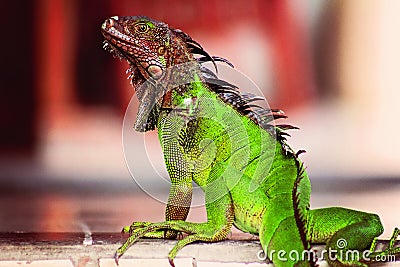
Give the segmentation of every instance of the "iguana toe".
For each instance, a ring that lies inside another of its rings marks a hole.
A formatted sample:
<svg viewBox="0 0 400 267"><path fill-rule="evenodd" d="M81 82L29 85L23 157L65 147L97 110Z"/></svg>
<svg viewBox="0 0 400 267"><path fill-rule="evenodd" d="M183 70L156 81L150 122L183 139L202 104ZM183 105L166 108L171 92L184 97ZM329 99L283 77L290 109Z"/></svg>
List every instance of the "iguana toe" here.
<svg viewBox="0 0 400 267"><path fill-rule="evenodd" d="M168 258L169 262L169 264L172 266L170 267L175 267L174 260L173 258Z"/></svg>
<svg viewBox="0 0 400 267"><path fill-rule="evenodd" d="M119 256L120 258L118 251L116 251L114 255L114 259L117 266L119 266Z"/></svg>

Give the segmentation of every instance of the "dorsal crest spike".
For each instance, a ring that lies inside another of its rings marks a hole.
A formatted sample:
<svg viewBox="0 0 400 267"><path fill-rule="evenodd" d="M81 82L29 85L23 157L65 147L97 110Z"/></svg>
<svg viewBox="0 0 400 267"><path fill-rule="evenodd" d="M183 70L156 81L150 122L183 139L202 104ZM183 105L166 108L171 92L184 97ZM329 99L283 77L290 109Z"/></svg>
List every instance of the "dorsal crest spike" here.
<svg viewBox="0 0 400 267"><path fill-rule="evenodd" d="M203 80L210 90L214 91L224 102L234 107L241 114L248 117L261 127L271 133L280 142L284 142L288 134L284 131L299 128L288 125L283 125L277 127L272 123L278 119L284 119L288 117L279 109L265 109L258 105L253 103L257 101L264 100L264 98L259 96L248 93L240 93L238 87L224 80L218 78L218 70L216 62L222 62L233 68L235 67L229 61L224 58L216 56L211 56L198 42L194 40L186 33L179 29L170 28L172 32L184 42L188 51L192 54L199 64ZM216 73L207 68L203 63L211 62L214 66Z"/></svg>
<svg viewBox="0 0 400 267"><path fill-rule="evenodd" d="M292 192L292 197L294 213L294 217L296 221L298 231L305 251L311 249L311 244L307 237L307 219L303 211L304 207L301 207L301 192L299 191L299 187L301 182L304 177L305 173L305 169L303 163L296 158L297 175ZM310 266L317 266L314 258L309 259Z"/></svg>
<svg viewBox="0 0 400 267"><path fill-rule="evenodd" d="M209 55L198 42L194 40L186 33L179 29L177 29L171 28L171 31L175 33L177 36L181 38L181 40L185 42L186 46L192 54L195 54L203 56L206 60L207 61L211 61L214 67L216 72L218 73L218 69L216 64L214 58Z"/></svg>

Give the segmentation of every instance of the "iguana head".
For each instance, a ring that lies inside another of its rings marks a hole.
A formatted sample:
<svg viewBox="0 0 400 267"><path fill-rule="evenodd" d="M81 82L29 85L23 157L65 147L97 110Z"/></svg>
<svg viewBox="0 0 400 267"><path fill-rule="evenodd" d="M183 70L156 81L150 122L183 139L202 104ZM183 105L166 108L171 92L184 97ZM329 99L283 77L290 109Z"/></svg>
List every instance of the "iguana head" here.
<svg viewBox="0 0 400 267"><path fill-rule="evenodd" d="M119 58L127 60L130 66L129 72L132 72L131 78L134 86L140 84L145 80L151 78L157 81L163 78L166 69L174 65L194 60L193 55L190 53L186 42L192 40L189 36L177 29L169 28L167 24L150 19L142 16L138 17L131 16L127 17L115 16L106 20L102 25L101 31L105 39L104 43L104 47Z"/></svg>

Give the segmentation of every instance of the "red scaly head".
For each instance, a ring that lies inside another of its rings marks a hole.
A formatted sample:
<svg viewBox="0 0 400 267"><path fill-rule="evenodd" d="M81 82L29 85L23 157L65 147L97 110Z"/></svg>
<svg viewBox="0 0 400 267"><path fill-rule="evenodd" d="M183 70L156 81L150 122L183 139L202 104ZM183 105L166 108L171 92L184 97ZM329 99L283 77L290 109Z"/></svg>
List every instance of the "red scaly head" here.
<svg viewBox="0 0 400 267"><path fill-rule="evenodd" d="M105 39L104 44L104 48L108 50L118 57L127 60L130 66L129 71L133 73L131 77L134 86L139 84L151 77L155 80L160 80L165 73L166 68L170 67L177 64L195 60L192 54L194 48L190 47L197 44L198 48L202 48L187 35L181 31L169 27L165 23L156 21L146 17L141 16L135 17L134 16L124 17L115 16L106 20L102 25L101 31Z"/></svg>

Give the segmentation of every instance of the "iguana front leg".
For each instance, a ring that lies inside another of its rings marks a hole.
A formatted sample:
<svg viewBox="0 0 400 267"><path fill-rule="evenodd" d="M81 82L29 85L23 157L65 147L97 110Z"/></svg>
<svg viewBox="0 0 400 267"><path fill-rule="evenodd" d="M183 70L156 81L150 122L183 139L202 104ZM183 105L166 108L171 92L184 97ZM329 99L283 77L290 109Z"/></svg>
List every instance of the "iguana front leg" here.
<svg viewBox="0 0 400 267"><path fill-rule="evenodd" d="M168 257L172 266L174 267L173 260L180 249L188 244L196 241L215 242L225 239L229 233L233 223L234 217L234 208L229 194L225 194L219 199L213 202L206 204L207 218L207 222L201 223L197 223L174 220L157 223L152 223L143 228L134 230L128 240L115 252L115 259L117 263L120 256L121 257L129 247L135 243L139 238L148 235L146 234L167 230L172 230L176 232L182 232L188 234L184 239L179 240L169 253ZM214 187L210 190L216 190ZM226 185L219 185L222 187ZM208 194L206 190L206 195Z"/></svg>
<svg viewBox="0 0 400 267"><path fill-rule="evenodd" d="M192 182L193 170L190 165L190 161L179 141L186 122L182 117L169 114L164 114L164 110L160 115L161 118L158 124L158 128L159 140L164 153L164 158L171 182L171 186L169 194L168 202L166 207L165 216L166 221L175 220L185 221L189 212L192 198ZM145 237L152 238L166 238L173 239L177 237L177 232L170 229L164 229L169 231L146 232ZM126 233L132 233L134 230L147 227L152 223L150 222L134 222L129 226L124 227L122 231Z"/></svg>
<svg viewBox="0 0 400 267"><path fill-rule="evenodd" d="M188 213L189 213L192 194L192 185L190 181L185 183L181 182L182 183L175 183L171 185L167 206L166 205L165 217L166 221L175 220L186 220ZM146 233L144 237L149 238L156 238L161 239L165 238L172 239L176 238L178 232L174 231L163 231L150 232ZM153 223L151 222L133 222L131 225L125 226L122 230L123 233L131 233L136 230L147 227Z"/></svg>

